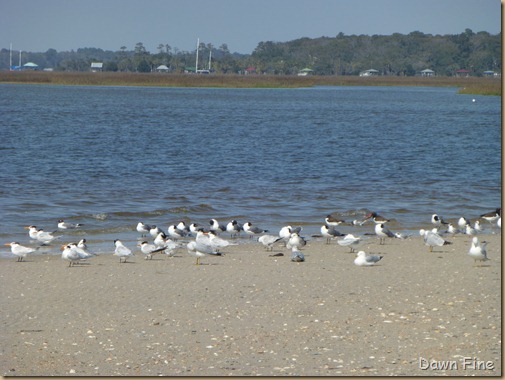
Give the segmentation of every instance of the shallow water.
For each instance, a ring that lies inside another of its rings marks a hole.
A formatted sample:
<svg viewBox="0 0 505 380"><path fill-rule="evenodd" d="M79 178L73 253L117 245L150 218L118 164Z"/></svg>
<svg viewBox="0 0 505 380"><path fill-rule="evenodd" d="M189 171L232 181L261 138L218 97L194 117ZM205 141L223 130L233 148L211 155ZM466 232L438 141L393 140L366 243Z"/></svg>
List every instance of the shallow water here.
<svg viewBox="0 0 505 380"><path fill-rule="evenodd" d="M58 241L64 242L85 236L100 251L112 252L114 237L135 243L139 235L134 230L138 220L164 228L181 220L207 225L211 217L226 223L234 218L242 222L250 221L275 233L285 224L303 225L306 236L318 232L326 214L333 213L347 220L360 219L370 209L392 219L391 229L408 233L429 225L431 214L438 213L448 220L465 216L472 219L501 205L501 98L457 94L456 88L380 87L322 87L303 89L213 89L4 85L0 86L1 131L0 150L2 161L0 172L0 237L4 243L15 240L28 245L29 239L24 226L33 224L48 230L56 230L57 219L84 224L82 230L65 233ZM53 244L47 251L58 253L58 244ZM351 226L342 226L341 232L354 232ZM360 232L374 230L369 223ZM0 255L10 255L7 246Z"/></svg>

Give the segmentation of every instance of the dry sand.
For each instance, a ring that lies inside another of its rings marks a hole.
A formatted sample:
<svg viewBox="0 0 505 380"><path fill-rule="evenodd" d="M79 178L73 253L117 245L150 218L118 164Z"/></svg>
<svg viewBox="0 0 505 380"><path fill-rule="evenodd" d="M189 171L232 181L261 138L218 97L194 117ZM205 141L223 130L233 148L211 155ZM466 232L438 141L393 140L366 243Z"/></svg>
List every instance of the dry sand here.
<svg viewBox="0 0 505 380"><path fill-rule="evenodd" d="M418 235L405 240L389 239L382 247L374 237L361 246L365 251L385 255L376 267L358 267L353 264L355 254L333 242L327 246L323 240L311 240L305 248L306 263L290 263L288 250L277 246L273 253L284 252L283 257L272 257L257 243L228 247L223 257L204 257L200 266L183 249L174 258L158 255L148 262L139 253L129 263L121 264L116 256L105 254L90 260L88 264L71 267L58 256L29 256L27 262L16 263L14 258L0 260L2 313L1 318L1 376L99 376L103 375L144 376L186 376L303 375L307 376L392 375L464 375L501 376L501 235L485 235L491 260L478 267L467 254L470 244L469 236L447 238L455 243L430 252ZM420 369L428 362L431 369Z"/></svg>

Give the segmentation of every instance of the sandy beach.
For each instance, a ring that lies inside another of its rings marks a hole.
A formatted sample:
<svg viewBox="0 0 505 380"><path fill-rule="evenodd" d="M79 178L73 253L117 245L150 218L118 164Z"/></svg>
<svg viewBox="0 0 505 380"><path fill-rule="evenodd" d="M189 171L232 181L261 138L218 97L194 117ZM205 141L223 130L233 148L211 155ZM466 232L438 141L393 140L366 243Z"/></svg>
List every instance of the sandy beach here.
<svg viewBox="0 0 505 380"><path fill-rule="evenodd" d="M481 265L468 256L471 238L465 235L446 238L454 244L429 250L419 235L403 239L388 239L383 246L373 236L357 248L385 256L375 267L358 267L353 264L355 254L333 241L327 245L323 239L311 239L303 250L307 261L300 263L290 262L289 251L279 245L269 253L257 242L227 247L222 257L204 257L200 266L183 248L173 257L158 255L148 262L140 252L123 265L116 256L104 254L71 268L60 256L40 255L29 256L25 262L16 262L16 258L2 259L0 267L2 307L0 337L2 344L0 361L2 376L283 376L354 376L397 375L412 376L457 375L498 376L502 375L501 308L501 234L480 235L480 240L488 241L488 261Z"/></svg>

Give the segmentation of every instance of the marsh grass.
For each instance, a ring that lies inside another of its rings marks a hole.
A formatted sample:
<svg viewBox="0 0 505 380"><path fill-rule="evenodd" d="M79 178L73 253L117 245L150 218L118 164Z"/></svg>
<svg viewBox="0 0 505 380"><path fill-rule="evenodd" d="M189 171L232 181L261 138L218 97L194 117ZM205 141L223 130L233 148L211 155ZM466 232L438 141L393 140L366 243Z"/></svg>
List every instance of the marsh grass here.
<svg viewBox="0 0 505 380"><path fill-rule="evenodd" d="M304 77L275 75L223 75L217 74L205 75L183 74L149 73L85 72L50 72L32 71L16 72L2 71L0 75L0 83L52 84L57 85L121 86L193 87L238 88L292 88L322 86L428 86L459 87L459 93L485 95L501 95L501 79L476 77L463 78L451 77L436 77L432 78L412 77L391 77L387 76L371 77L343 76L310 76Z"/></svg>

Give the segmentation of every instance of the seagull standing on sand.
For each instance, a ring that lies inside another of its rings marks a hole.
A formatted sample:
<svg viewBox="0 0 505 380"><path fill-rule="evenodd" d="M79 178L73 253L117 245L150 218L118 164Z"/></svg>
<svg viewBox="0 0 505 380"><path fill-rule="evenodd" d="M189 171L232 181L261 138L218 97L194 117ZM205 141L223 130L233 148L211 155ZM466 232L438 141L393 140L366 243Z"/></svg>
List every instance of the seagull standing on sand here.
<svg viewBox="0 0 505 380"><path fill-rule="evenodd" d="M65 245L61 245L62 252L62 259L69 261L69 267L70 267L75 263L80 260L81 260L81 258L78 252L69 244Z"/></svg>
<svg viewBox="0 0 505 380"><path fill-rule="evenodd" d="M172 239L176 241L178 239L183 238L186 234L186 232L182 230L181 230L175 225L170 225L167 230L168 234Z"/></svg>
<svg viewBox="0 0 505 380"><path fill-rule="evenodd" d="M334 228L335 227L330 227L326 224L321 226L320 230L322 235L326 238L326 244L330 244L330 240L340 236L345 236Z"/></svg>
<svg viewBox="0 0 505 380"><path fill-rule="evenodd" d="M210 230L216 232L218 235L221 231L222 232L226 231L226 226L225 226L221 224L215 219L211 219L209 223L210 223Z"/></svg>
<svg viewBox="0 0 505 380"><path fill-rule="evenodd" d="M486 247L487 243L488 242L484 241L480 244L479 241L477 237L473 237L472 242L472 244L468 253L474 260L474 264L478 261L485 261L489 260L487 256Z"/></svg>
<svg viewBox="0 0 505 380"><path fill-rule="evenodd" d="M240 236L240 231L242 231L242 225L241 225L235 220L233 220L229 222L226 227L226 231L229 232L232 238L237 237L239 234Z"/></svg>
<svg viewBox="0 0 505 380"><path fill-rule="evenodd" d="M387 237L391 238L395 238L396 236L389 229L385 228L384 224L376 224L375 227L375 231L376 235L380 238L379 245L383 245Z"/></svg>
<svg viewBox="0 0 505 380"><path fill-rule="evenodd" d="M201 258L207 255L220 255L222 254L218 252L213 249L213 247L209 244L201 243L196 241L192 241L187 244L187 250L190 255L196 257L196 265L200 265L200 258Z"/></svg>
<svg viewBox="0 0 505 380"><path fill-rule="evenodd" d="M243 224L243 229L247 235L248 234L251 239L253 236L262 234L268 232L268 230L265 230L260 228L256 226L253 226L251 222L247 222Z"/></svg>
<svg viewBox="0 0 505 380"><path fill-rule="evenodd" d="M115 251L113 255L119 256L120 264L123 257L124 259L123 263L126 263L127 258L135 254L121 242L121 241L117 239L115 240L114 241L115 247Z"/></svg>
<svg viewBox="0 0 505 380"><path fill-rule="evenodd" d="M306 245L306 240L297 233L295 232L293 233L291 233L290 237L286 245L286 248L290 249L295 248L293 247L300 249L298 248L302 247Z"/></svg>
<svg viewBox="0 0 505 380"><path fill-rule="evenodd" d="M432 253L434 245L435 246L440 246L452 244L452 242L449 242L443 239L441 236L434 232L421 229L419 232L422 237L423 237L425 245L429 246L430 253L431 251Z"/></svg>
<svg viewBox="0 0 505 380"><path fill-rule="evenodd" d="M36 251L36 249L20 245L18 242L11 242L4 245L12 247L11 248L11 253L15 255L17 258L17 262L21 262L27 255L32 253Z"/></svg>
<svg viewBox="0 0 505 380"><path fill-rule="evenodd" d="M383 256L377 255L370 255L363 251L358 251L357 256L354 261L354 264L358 266L373 266L383 258Z"/></svg>
<svg viewBox="0 0 505 380"><path fill-rule="evenodd" d="M355 237L354 235L350 234L346 235L341 239L336 242L341 246L349 246L350 248L350 252L352 253L355 251L353 247L351 246L359 244L361 242L361 238L359 237Z"/></svg>
<svg viewBox="0 0 505 380"><path fill-rule="evenodd" d="M149 231L150 235L154 238L156 238L160 232L163 232L160 228L155 225L152 225Z"/></svg>
<svg viewBox="0 0 505 380"><path fill-rule="evenodd" d="M280 237L275 236L271 235L263 235L259 237L258 240L264 246L267 251L272 251L273 249L273 244L283 239Z"/></svg>
<svg viewBox="0 0 505 380"><path fill-rule="evenodd" d="M232 243L229 242L229 241L222 238L216 235L216 233L212 231L209 231L208 236L208 244L210 244L213 249L217 252L222 248L224 248L230 245L236 245L238 244Z"/></svg>

